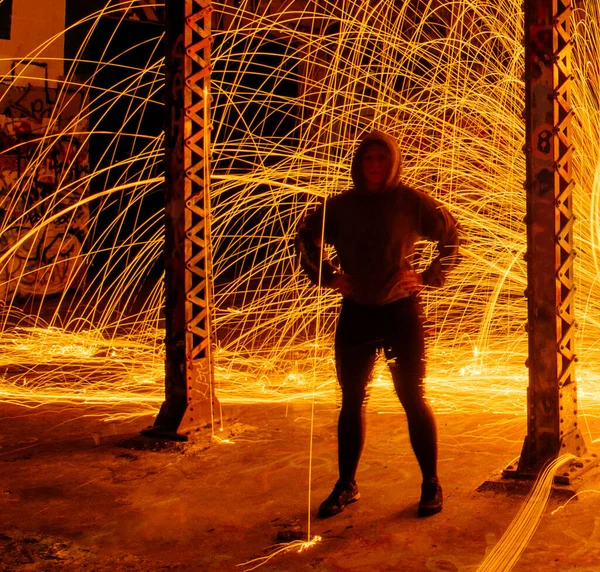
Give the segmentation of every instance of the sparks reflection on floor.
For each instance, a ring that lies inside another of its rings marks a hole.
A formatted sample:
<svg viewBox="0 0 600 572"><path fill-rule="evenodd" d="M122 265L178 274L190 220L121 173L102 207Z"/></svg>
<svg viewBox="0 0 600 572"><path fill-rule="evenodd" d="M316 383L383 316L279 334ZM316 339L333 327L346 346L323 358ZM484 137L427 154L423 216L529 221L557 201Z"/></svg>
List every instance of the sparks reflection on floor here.
<svg viewBox="0 0 600 572"><path fill-rule="evenodd" d="M332 400L337 396L330 340L339 298L313 288L299 272L291 245L296 225L307 208L349 184L349 162L357 136L373 127L390 130L399 137L405 150L405 178L447 203L460 219L468 238L461 266L444 289L424 293L431 327L429 339L429 394L437 410L485 410L522 413L525 407L526 368L524 229L523 68L521 3L516 1L468 3L463 1L398 5L388 0L369 8L359 4L307 6L304 12L251 14L247 1L238 8L214 5L232 23L226 32L215 32L213 226L216 281L216 384L221 402ZM14 293L19 276L11 276L3 312L2 363L4 374L0 389L5 400L34 402L54 400L131 402L133 412L145 413L162 402L162 287L158 281L134 312L125 311L132 296L146 281L148 268L162 253L161 211L146 219L134 216L142 201L153 195L160 206L161 182L155 175L161 156L162 137L149 139L136 156L83 176L81 202L94 200L107 208L125 197L124 207L112 223L115 228L130 225L126 240L109 247L109 265L123 269L118 276L92 275L59 300L52 316L22 313ZM600 80L599 3L590 1L575 11L573 102L578 120L574 125L578 262L579 382L583 405L592 409L598 398L598 250L598 198L600 191L600 107L596 94ZM22 213L0 229L5 236L41 205L27 191L58 134L56 119L74 91L83 88L72 75L65 78L55 109L26 169L13 184L20 192L3 197L3 209ZM155 59L145 67L135 69L102 99L88 98L65 132L75 132L96 104L106 111L126 101L132 118L158 99L163 73ZM43 215L28 232L43 233L53 219L73 211L71 187L65 181L44 204ZM385 414L398 412L384 366L378 365L370 405ZM80 255L85 261L107 245L99 228ZM110 157L122 139L144 136L126 127L115 134L106 152ZM120 174L107 189L95 190L111 168ZM17 255L17 246L8 246L0 258L4 266ZM124 65L109 59L97 63L97 70ZM109 8L113 15L122 14L131 1ZM91 16L90 42L100 14ZM22 65L18 81L27 80L28 68Z"/></svg>

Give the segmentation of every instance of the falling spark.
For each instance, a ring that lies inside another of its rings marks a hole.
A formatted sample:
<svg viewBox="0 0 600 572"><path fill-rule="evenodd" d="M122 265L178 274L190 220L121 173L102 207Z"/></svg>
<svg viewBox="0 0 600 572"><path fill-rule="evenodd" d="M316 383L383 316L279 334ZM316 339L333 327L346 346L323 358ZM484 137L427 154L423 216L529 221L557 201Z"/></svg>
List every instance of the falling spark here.
<svg viewBox="0 0 600 572"><path fill-rule="evenodd" d="M533 486L532 490L502 537L490 552L478 568L478 572L510 572L527 546L541 520L549 498L555 474L561 465L576 457L570 454L565 454L550 462L541 472Z"/></svg>
<svg viewBox="0 0 600 572"><path fill-rule="evenodd" d="M302 10L277 13L279 2L256 3L243 0L234 6L214 1L216 22L212 85L214 123L211 190L215 291L215 386L220 403L304 403L334 402L338 393L332 347L339 296L312 286L299 270L292 244L300 218L320 201L349 187L351 154L361 136L374 128L390 131L402 144L405 182L434 195L458 217L466 234L462 262L443 289L424 291L423 300L428 322L428 397L437 412L524 414L527 381L525 245L523 27L521 0L406 2L306 2ZM157 115L163 83L160 34L128 49L145 48L150 57L144 66L110 54L111 38L98 62L84 62L85 47L96 40L102 16L122 18L135 0L112 4L78 23L87 33L72 69L56 83L55 101L45 117L27 133L18 113L0 118L0 296L0 399L31 411L48 402L71 403L83 411L86 405L122 405L103 415L108 419L155 413L164 398L163 284L148 277L163 251L163 136L142 133L142 119ZM586 420L600 410L600 262L600 2L589 0L574 9L572 102L577 119L573 125L576 231L579 411ZM56 36L25 56L13 75L0 78L2 110L10 107L11 90L36 79L29 62L41 60ZM369 406L383 415L401 413L383 359L376 365ZM99 130L89 125L117 110L124 117L119 130L108 134L100 166L86 171L87 150ZM519 441L500 420L472 433L479 439ZM311 547L322 538L309 535L307 541L296 541L242 565L258 567L280 553ZM545 504L537 499L518 523L533 533ZM58 165L48 193L39 193L39 185L54 156ZM432 254L431 245L423 244L414 266L422 269ZM98 89L96 79L106 73L120 77L111 88ZM507 535L514 559L527 541ZM84 81L74 71L83 62L96 68ZM123 159L117 149L135 142L136 153ZM25 294L34 296L40 311L22 302ZM15 169L7 165L22 155L28 158ZM90 268L102 257L103 268Z"/></svg>
<svg viewBox="0 0 600 572"><path fill-rule="evenodd" d="M220 403L331 402L338 394L332 350L339 296L311 285L299 270L293 247L294 232L305 211L350 185L349 164L358 139L373 128L388 130L398 138L404 152L404 180L438 198L458 216L465 231L463 260L444 288L422 294L428 321L428 396L438 412L524 413L527 376L526 310L524 161L522 12L520 1L399 3L386 0L376 3L307 3L304 11L276 12L277 3L266 3L257 13L247 1L236 7L214 2L220 26L214 32L212 93L214 122L211 189L215 290L215 386ZM124 57L111 57L107 48L90 78L83 81L72 70L57 83L56 100L45 121L26 137L3 138L1 161L27 151L29 158L20 171L2 170L0 284L5 299L1 311L0 391L7 402L32 404L53 401L127 404L133 416L156 411L164 395L163 286L157 279L142 296L150 271L162 255L162 135L148 136L139 129L143 117L156 111L163 83L160 35L129 50L145 46L151 58L141 67ZM574 173L576 180L577 303L580 410L592 415L600 399L598 241L600 181L600 38L598 1L574 9L573 45ZM90 116L108 115L118 107L124 115L121 130L109 134L102 164L74 179L68 175L81 163L95 132ZM369 407L382 413L400 412L384 362L377 364ZM76 250L58 233L53 257L31 263L61 220L67 228L88 212ZM62 140L64 163L50 194L36 195L39 176ZM84 46L94 41L102 15L120 18L135 1L112 5L75 25L89 27L78 58L83 61ZM51 38L20 63L17 75L0 79L0 86L16 86L33 76L26 60L44 58L44 49L59 38ZM20 293L26 284L37 284L40 312L25 308ZM101 91L94 84L97 74L119 72L117 84ZM118 146L134 140L138 149L132 157L118 158ZM421 269L431 255L431 245L423 244L414 265ZM64 272L62 290L52 294L48 287L54 273ZM100 254L106 261L102 268L89 269ZM80 103L77 113L69 113L77 96ZM1 101L7 105L11 90L4 90ZM109 223L97 213L115 213Z"/></svg>
<svg viewBox="0 0 600 572"><path fill-rule="evenodd" d="M265 564L275 557L285 553L296 549L300 553L306 550L322 540L320 536L315 535L309 540L305 541L297 540L281 545L275 550L265 556L256 558L237 565L238 566L244 566L253 565L252 567L244 569L248 571L254 570Z"/></svg>

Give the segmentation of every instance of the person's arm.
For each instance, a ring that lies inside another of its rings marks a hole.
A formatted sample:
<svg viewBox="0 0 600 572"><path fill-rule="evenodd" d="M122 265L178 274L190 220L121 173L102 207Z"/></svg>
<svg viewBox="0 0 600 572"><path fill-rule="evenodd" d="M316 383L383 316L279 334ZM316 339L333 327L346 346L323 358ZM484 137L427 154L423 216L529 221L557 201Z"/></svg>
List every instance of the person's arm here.
<svg viewBox="0 0 600 572"><path fill-rule="evenodd" d="M438 248L438 254L422 274L423 284L427 286L439 287L443 286L448 272L457 265L460 260L459 248L460 244L460 225L449 211L435 199L423 194L421 204L421 230L424 237L436 243Z"/></svg>
<svg viewBox="0 0 600 572"><path fill-rule="evenodd" d="M298 229L295 241L296 250L298 255L301 266L309 278L314 284L329 287L335 287L336 278L339 278L335 268L325 256L322 246L322 238L324 234L324 208L321 206L304 218L301 222Z"/></svg>

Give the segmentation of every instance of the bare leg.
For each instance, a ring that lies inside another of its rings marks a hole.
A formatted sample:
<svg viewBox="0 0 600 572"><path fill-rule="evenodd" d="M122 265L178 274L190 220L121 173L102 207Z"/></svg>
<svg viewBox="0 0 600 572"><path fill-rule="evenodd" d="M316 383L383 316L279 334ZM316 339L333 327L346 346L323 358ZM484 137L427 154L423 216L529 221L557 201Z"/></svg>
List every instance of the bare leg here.
<svg viewBox="0 0 600 572"><path fill-rule="evenodd" d="M338 422L338 457L339 479L330 495L321 503L318 513L319 518L326 518L337 514L343 510L345 506L359 499L360 495L355 480L356 473L363 448L365 435L365 419L363 408L367 393L367 387L375 361L377 348L375 344L369 337L368 320L366 316L369 312L353 304L344 303L336 332L335 354L337 375L342 391L342 404Z"/></svg>
<svg viewBox="0 0 600 572"><path fill-rule="evenodd" d="M376 356L376 348L372 347L355 348L351 350L336 348L336 362L338 377L342 390L342 405L338 422L338 461L340 482L353 482L355 477L361 454L363 449L365 436L365 419L363 406L366 396L366 388L371 375Z"/></svg>
<svg viewBox="0 0 600 572"><path fill-rule="evenodd" d="M432 411L423 394L422 382L418 383L415 389L415 379L407 379L406 372L394 359L389 365L399 399L406 412L407 417L410 441L421 470L424 482L437 478L437 433L435 419Z"/></svg>
<svg viewBox="0 0 600 572"><path fill-rule="evenodd" d="M365 435L365 420L363 408L367 393L367 388L376 358L377 347L374 339L372 310L344 300L336 329L335 352L337 377L342 391L342 404L338 424L338 454L339 476L341 482L353 482L363 448Z"/></svg>
<svg viewBox="0 0 600 572"><path fill-rule="evenodd" d="M425 348L423 326L419 308L416 304L408 307L398 314L394 331L386 340L385 352L397 395L406 413L411 444L421 469L424 483L437 478L437 431L434 415L424 396L423 382L425 374Z"/></svg>

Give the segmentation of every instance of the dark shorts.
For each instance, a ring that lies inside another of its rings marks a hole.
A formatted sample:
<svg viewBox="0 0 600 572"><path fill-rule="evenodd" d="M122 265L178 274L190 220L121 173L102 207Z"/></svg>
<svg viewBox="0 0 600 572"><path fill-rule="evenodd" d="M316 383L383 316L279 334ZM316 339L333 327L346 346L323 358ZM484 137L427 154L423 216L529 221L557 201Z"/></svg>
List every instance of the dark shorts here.
<svg viewBox="0 0 600 572"><path fill-rule="evenodd" d="M364 306L345 299L338 320L335 339L335 349L338 378L343 390L349 386L361 390L365 388L370 378L378 351L383 350L393 376L396 389L400 390L399 383L406 389L421 387L425 373L425 356L424 319L419 297L411 296L383 306Z"/></svg>

